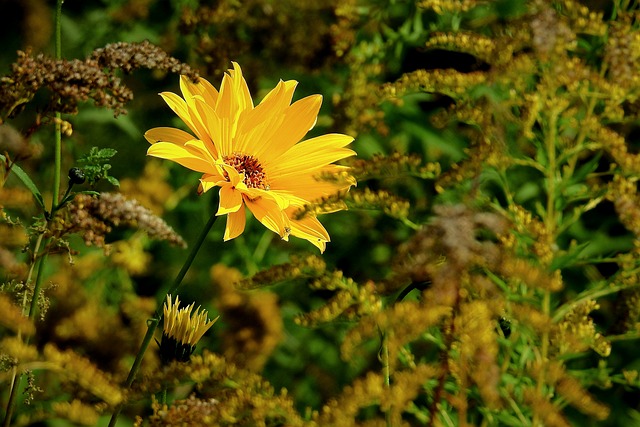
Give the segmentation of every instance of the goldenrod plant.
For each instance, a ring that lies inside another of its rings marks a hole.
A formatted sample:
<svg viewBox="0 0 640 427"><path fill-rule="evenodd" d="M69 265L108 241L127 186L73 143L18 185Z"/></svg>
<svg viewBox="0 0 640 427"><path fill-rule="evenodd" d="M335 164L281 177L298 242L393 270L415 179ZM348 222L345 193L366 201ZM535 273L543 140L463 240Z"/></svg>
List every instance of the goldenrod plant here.
<svg viewBox="0 0 640 427"><path fill-rule="evenodd" d="M0 418L5 426L233 426L640 426L638 341L640 337L640 163L637 144L640 126L640 7L632 0L488 0L204 1L200 0L65 2L7 0L2 7L4 53L0 58Z"/></svg>

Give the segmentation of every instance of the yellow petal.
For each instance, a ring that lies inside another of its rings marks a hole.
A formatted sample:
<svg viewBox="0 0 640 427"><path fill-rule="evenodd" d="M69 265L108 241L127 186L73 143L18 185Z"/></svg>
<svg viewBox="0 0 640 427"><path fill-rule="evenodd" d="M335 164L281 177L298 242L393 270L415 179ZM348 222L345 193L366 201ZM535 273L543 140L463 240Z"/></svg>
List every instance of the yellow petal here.
<svg viewBox="0 0 640 427"><path fill-rule="evenodd" d="M148 141L149 143L154 144L158 142L169 142L177 144L182 146L185 142L195 139L192 135L186 132L176 128L166 127L157 127L149 130L145 132L144 136Z"/></svg>
<svg viewBox="0 0 640 427"><path fill-rule="evenodd" d="M336 161L356 154L354 151L343 147L354 141L352 137L340 134L327 134L301 142L295 145L273 162L268 168L269 176L274 177L289 175L306 171L312 171Z"/></svg>
<svg viewBox="0 0 640 427"><path fill-rule="evenodd" d="M219 199L219 207L216 215L220 216L232 212L236 212L242 207L243 201L242 193L234 188L232 185L227 184L222 186L220 190Z"/></svg>
<svg viewBox="0 0 640 427"><path fill-rule="evenodd" d="M202 135L198 134L198 129L192 121L191 116L188 110L187 104L184 99L177 95L171 92L163 92L159 94L164 100L167 104L190 129L195 133L198 138L202 139Z"/></svg>
<svg viewBox="0 0 640 427"><path fill-rule="evenodd" d="M262 198L266 198L274 200L278 206L279 210L283 210L287 209L290 205L292 201L297 198L288 192L281 192L268 190L264 190L259 188L247 188L245 192L249 198L254 199Z"/></svg>
<svg viewBox="0 0 640 427"><path fill-rule="evenodd" d="M212 164L214 164L216 160L210 151L209 146L202 141L193 139L184 143L184 147L189 150L193 153L206 160Z"/></svg>
<svg viewBox="0 0 640 427"><path fill-rule="evenodd" d="M238 110L237 114L245 110L253 109L253 102L246 80L244 79L240 65L236 62L232 62L233 70L229 70L229 73L233 79L234 92Z"/></svg>
<svg viewBox="0 0 640 427"><path fill-rule="evenodd" d="M277 95L282 98L282 101L285 101L287 106L291 104L291 100L296 87L298 83L297 81L293 80L284 81L280 80L276 87L269 92L262 100L260 103L260 105L269 103L274 100L271 98Z"/></svg>
<svg viewBox="0 0 640 427"><path fill-rule="evenodd" d="M300 206L299 201L303 201L302 205L313 201L336 194L349 188L349 186L339 185L332 182L316 180L313 176L295 175L292 180L287 180L288 176L278 181L273 181L273 187L282 188L286 188L286 190L271 190L272 193L281 194L289 199L292 205ZM286 181L284 184L280 184L280 181Z"/></svg>
<svg viewBox="0 0 640 427"><path fill-rule="evenodd" d="M245 177L244 173L240 173L233 167L223 163L216 165L223 170L227 175L227 179L230 184L234 187L242 190L246 190L247 188L244 182Z"/></svg>
<svg viewBox="0 0 640 427"><path fill-rule="evenodd" d="M276 87L269 92L269 93L255 109L247 110L240 116L235 140L234 143L236 151L250 153L259 158L265 149L269 148L268 142L272 139L284 121L285 117L284 112L289 105L297 82L293 81L286 82L280 81Z"/></svg>
<svg viewBox="0 0 640 427"><path fill-rule="evenodd" d="M224 242L235 238L243 232L245 227L246 217L244 205L241 205L239 210L235 212L232 212L227 215L227 220L224 237Z"/></svg>
<svg viewBox="0 0 640 427"><path fill-rule="evenodd" d="M185 100L197 95L203 98L206 103L212 106L215 105L218 96L218 92L212 84L203 78L199 78L198 83L193 84L187 76L181 75L180 78L180 87Z"/></svg>
<svg viewBox="0 0 640 427"><path fill-rule="evenodd" d="M265 198L261 198L253 200L245 199L245 204L256 218L266 227L270 230L280 235L283 240L287 240L290 232L290 223L289 219L273 200Z"/></svg>
<svg viewBox="0 0 640 427"><path fill-rule="evenodd" d="M322 101L322 95L311 95L296 102L286 109L283 122L275 133L273 138L266 142L263 148L256 156L260 157L265 165L269 164L271 160L275 159L288 150L304 137L311 128L315 125Z"/></svg>
<svg viewBox="0 0 640 427"><path fill-rule="evenodd" d="M223 129L223 126L228 126L230 121L224 121L224 123L211 105L207 104L203 98L196 97L194 98L197 111L201 117L215 148L215 156L217 159L232 153L231 142L230 138L231 134L231 129Z"/></svg>
<svg viewBox="0 0 640 427"><path fill-rule="evenodd" d="M245 80L240 67L237 63L233 62L233 70L229 70L223 77L218 98L215 107L216 111L222 119L230 119L235 126L237 119L241 112L253 108L253 103Z"/></svg>
<svg viewBox="0 0 640 427"><path fill-rule="evenodd" d="M329 236L326 230L316 218L311 216L308 216L300 220L291 220L291 234L296 237L305 239L319 248L321 252L324 252L326 245L330 240Z"/></svg>
<svg viewBox="0 0 640 427"><path fill-rule="evenodd" d="M216 186L220 186L227 181L219 174L217 172L214 174L205 174L200 180L200 185L199 192L200 194L205 192Z"/></svg>
<svg viewBox="0 0 640 427"><path fill-rule="evenodd" d="M210 173L215 169L213 165L186 147L182 147L172 143L166 142L159 142L149 147L147 153L148 155L173 161L189 169L199 172L206 173Z"/></svg>

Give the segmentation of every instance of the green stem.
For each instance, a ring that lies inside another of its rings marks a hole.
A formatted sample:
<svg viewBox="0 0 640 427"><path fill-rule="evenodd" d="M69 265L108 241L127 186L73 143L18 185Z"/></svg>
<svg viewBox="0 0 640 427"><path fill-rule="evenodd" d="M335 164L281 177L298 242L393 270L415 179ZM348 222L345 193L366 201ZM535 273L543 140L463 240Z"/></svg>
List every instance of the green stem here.
<svg viewBox="0 0 640 427"><path fill-rule="evenodd" d="M382 365L383 369L384 383L387 393L390 393L390 368L389 357L388 334L385 332L383 332L382 343ZM387 427L392 427L392 407L390 406L385 413L385 419Z"/></svg>
<svg viewBox="0 0 640 427"><path fill-rule="evenodd" d="M52 204L51 212L53 212L58 202L60 181L61 159L61 112L55 112L55 131L54 135L55 139L54 158L54 178ZM56 59L61 59L62 55L61 42L61 26L62 6L63 0L57 0L55 19L55 55Z"/></svg>
<svg viewBox="0 0 640 427"><path fill-rule="evenodd" d="M163 304L166 299L166 296L170 294L174 295L181 284L193 261L203 243L217 218L214 212L211 216L198 237L180 271L169 289L158 303L158 307L152 318L147 321L148 328L124 385L125 388L130 388L140 367L143 357L163 316ZM109 423L109 427L115 426L123 406L121 403L114 411Z"/></svg>
<svg viewBox="0 0 640 427"><path fill-rule="evenodd" d="M38 259L38 255L44 236L44 232L39 235L34 247L31 259L31 265L25 282L27 286L31 281L36 264L38 265L38 269L30 306L28 314L26 310L28 293L26 288L22 304L23 310L23 314L33 320L35 313L34 307L40 287L41 279L42 264L46 254L45 251ZM17 395L17 391L20 387L20 383L22 375L18 373L18 367L13 366L11 376L11 383L9 396L3 427L9 427L15 406L15 400ZM18 339L22 338L21 332L18 330ZM29 340L27 336L24 340L27 345ZM47 244L44 245L46 249Z"/></svg>

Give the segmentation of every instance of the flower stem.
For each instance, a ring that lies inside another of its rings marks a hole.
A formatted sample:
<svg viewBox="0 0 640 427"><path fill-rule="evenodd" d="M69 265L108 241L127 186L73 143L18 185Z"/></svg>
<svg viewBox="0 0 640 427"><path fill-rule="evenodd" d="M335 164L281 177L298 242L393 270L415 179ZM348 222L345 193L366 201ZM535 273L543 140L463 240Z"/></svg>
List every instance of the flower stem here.
<svg viewBox="0 0 640 427"><path fill-rule="evenodd" d="M61 113L57 111L55 114L55 129L54 136L55 140L54 157L54 174L53 195L52 199L51 212L53 212L58 203L60 182L61 160ZM61 59L62 55L61 42L61 26L62 4L64 0L57 0L55 19L55 55L56 59Z"/></svg>
<svg viewBox="0 0 640 427"><path fill-rule="evenodd" d="M390 393L390 369L389 356L388 335L386 331L382 334L382 348L381 350L383 374L384 378L384 385L388 393ZM385 413L386 427L392 427L392 407L390 406Z"/></svg>
<svg viewBox="0 0 640 427"><path fill-rule="evenodd" d="M25 289L22 304L23 315L33 319L33 303L36 299L37 292L39 288L39 284L41 265L41 257L39 260L38 256L44 235L42 232L38 237L33 250L33 254L31 258L31 264L25 283L27 286L31 281L36 264L40 265L39 266L36 283L32 297L31 305L28 314L26 310L28 294L27 288ZM12 367L10 391L3 427L9 427L14 408L17 391L20 387L20 383L22 375L18 373L18 366ZM22 338L21 331L18 331L18 339ZM28 344L28 336L24 341Z"/></svg>
<svg viewBox="0 0 640 427"><path fill-rule="evenodd" d="M163 304L168 294L174 295L181 284L193 261L213 225L218 217L213 213L206 224L198 237L182 267L169 289L159 301L158 306L152 318L148 319L147 324L148 328L124 385L125 388L130 388L140 367L143 357L152 339L157 327L163 316ZM123 405L116 407L109 423L109 427L115 426Z"/></svg>

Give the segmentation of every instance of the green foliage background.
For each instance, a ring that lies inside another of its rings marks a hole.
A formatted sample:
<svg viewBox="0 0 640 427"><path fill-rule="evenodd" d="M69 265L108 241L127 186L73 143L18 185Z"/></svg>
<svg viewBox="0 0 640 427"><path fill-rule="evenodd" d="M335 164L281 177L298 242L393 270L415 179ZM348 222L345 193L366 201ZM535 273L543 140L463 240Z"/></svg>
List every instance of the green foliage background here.
<svg viewBox="0 0 640 427"><path fill-rule="evenodd" d="M637 157L640 36L636 1L426 1L328 0L300 1L97 0L63 3L62 58L83 59L110 43L151 41L216 85L234 60L240 64L256 102L281 79L299 80L295 98L317 93L325 97L317 125L307 137L336 132L352 135L358 159L350 162L359 184L344 201L350 209L319 217L332 238L322 256L305 240L282 241L253 219L239 238L223 243L223 220L214 225L179 291L182 300L222 316L197 347L224 358L193 361L216 372L203 380L187 367L159 367L154 344L120 419L121 424L166 425L207 422L211 425L640 425L638 386L640 198L635 194L640 163ZM106 235L114 249L109 256L73 232L49 252L44 272L49 309L37 323L31 344L38 356L23 355L33 366L32 402L17 402L13 425L70 425L78 423L106 425L115 403L80 382L39 367L33 362L61 363L43 349L50 343L93 363L82 376L99 369L109 384L122 384L154 306L180 267L188 251L122 226ZM121 182L120 190L104 181L77 189L104 192L120 191L153 209L190 244L216 207L215 191L197 196L197 173L146 157L145 130L159 126L184 127L156 93L179 92L177 74L160 69L114 71L134 94L122 116L88 101L79 104L77 114L62 114L74 131L62 139L62 171L77 166L93 147L116 149L107 173ZM52 114L45 108L51 94L42 89L17 112L3 105L2 124L24 135L31 155L21 157L2 147L31 178L50 206L54 159ZM10 76L17 49L54 56L53 2L3 0L0 75ZM25 186L7 171L0 247L15 254L15 263L27 265L38 231L40 210L34 200L8 193ZM5 417L11 366L21 363L13 329L2 320L1 416ZM178 411L165 416L150 402L168 388L168 404L194 393L197 399L217 398L220 403L211 413L193 408L189 418ZM20 278L7 264L0 266L3 294L21 295ZM54 406L76 398L90 415L78 409ZM447 241L469 223L471 235ZM424 320L444 307L448 314ZM259 289L236 290L231 284ZM464 262L462 250L474 253ZM80 323L82 333L68 332ZM448 301L447 288L457 296Z"/></svg>

